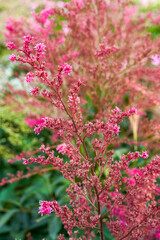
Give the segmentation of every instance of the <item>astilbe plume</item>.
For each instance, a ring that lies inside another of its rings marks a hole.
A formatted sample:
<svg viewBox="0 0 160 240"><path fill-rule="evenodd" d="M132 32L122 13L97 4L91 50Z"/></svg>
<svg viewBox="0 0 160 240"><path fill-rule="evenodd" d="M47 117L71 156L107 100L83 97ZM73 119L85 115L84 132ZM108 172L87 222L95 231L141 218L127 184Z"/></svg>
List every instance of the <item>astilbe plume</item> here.
<svg viewBox="0 0 160 240"><path fill-rule="evenodd" d="M159 70L157 56L160 47L157 40L153 41L144 33L146 17L139 16L137 23L133 16L137 9L127 5L125 1L96 1L75 1L65 4L65 10L56 8L44 10L39 14L34 13L37 29L25 29L25 25L19 23L19 33L15 28L13 20L6 36L10 41L7 45L9 49L17 51L17 55L12 54L10 58L13 62L17 61L26 66L29 71L26 76L26 83L33 84L30 92L34 99L43 98L58 110L58 117L50 114L29 122L34 128L35 133L39 135L42 130L48 127L63 142L56 147L61 157L56 155L52 147L42 145L40 149L43 153L37 156L23 157L23 164L28 165L35 163L42 165L49 165L62 173L63 177L71 181L67 191L70 201L68 205L61 206L55 201L40 201L39 211L41 215L55 213L62 221L71 239L92 239L100 232L100 239L104 239L103 226L107 225L115 239L146 239L159 238L160 226L159 216L160 209L157 197L160 191L155 179L159 178L160 162L160 156L155 156L153 160L144 167L138 169L130 168L130 164L140 158L147 159L149 153L145 151L141 153L137 151L123 155L119 161L115 160L113 151L108 148L120 132L120 122L126 117L130 119L136 141L135 120L144 115L146 109L159 103L159 85L155 80ZM83 102L89 94L96 110L92 121L87 121L85 116L86 112L83 108ZM54 39L52 38L56 24L51 16L55 14L65 17L67 23ZM129 92L131 104L137 106L129 109L122 101L123 95ZM125 110L123 112L117 107L111 111L112 106L111 101ZM15 176L11 176L11 180L3 179L1 185L13 180ZM151 60L156 67L145 65ZM121 12L115 21L115 17L119 7ZM86 140L90 140L90 148L86 145ZM81 229L83 229L83 236L78 237ZM64 236L60 234L59 239L64 240ZM139 78L144 78L144 82L140 83ZM67 160L63 160L63 155L67 155ZM23 36L23 47L21 48L22 40ZM65 93L63 87L66 83ZM151 88L147 87L150 82ZM156 92L152 86L156 87ZM31 32L26 34L25 31Z"/></svg>
<svg viewBox="0 0 160 240"><path fill-rule="evenodd" d="M12 61L18 61L22 63L27 63L34 69L27 74L26 82L33 82L36 77L35 92L32 88L32 96L40 95L48 99L57 108L62 112L61 117L44 117L33 130L38 134L45 128L52 129L59 137L63 139L63 143L56 147L57 151L63 155L67 155L68 160L66 161L61 157L55 155L53 150L49 147L42 145L40 149L44 154L37 157L23 158L23 164L28 165L32 163L38 163L44 165L50 165L60 171L66 179L71 181L70 187L66 190L69 197L71 199L69 205L61 206L55 201L40 201L40 206L39 211L41 215L55 212L61 219L69 235L73 239L77 239L78 234L80 229L84 229L84 235L78 239L94 239L95 234L95 230L100 231L100 238L104 240L103 229L105 223L111 231L115 239L148 239L153 235L158 237L159 227L159 202L155 201L160 189L156 184L156 180L159 175L160 163L160 158L157 156L148 164L144 167L139 169L129 169L130 161L134 161L140 157L145 159L149 156L146 151L140 154L138 151L122 156L118 162L113 159L114 152L106 149L120 130L119 123L126 117L131 117L138 112L134 107L127 111L121 111L117 106L107 118L107 122L100 119L85 122L80 105L80 88L84 83L80 80L75 81L70 87L65 97L62 91L62 86L65 75L71 74L72 68L68 63L62 63L58 68L58 73L51 78L45 68L47 65L44 60L46 52L46 47L43 43L39 43L32 47L33 36L27 35L24 39L24 44L22 49L13 44L8 44L10 50L14 48L17 52L22 54L10 59ZM110 58L118 48L102 49L103 55L99 51L97 55L101 57L105 54ZM86 138L92 138L91 149L86 148ZM37 82L41 83L41 90L36 86ZM59 239L65 239L63 235L59 235ZM80 150L83 146L83 152Z"/></svg>
<svg viewBox="0 0 160 240"><path fill-rule="evenodd" d="M7 21L6 41L10 41L7 45L10 50L15 49L21 46L23 37L28 35L28 32L32 37L31 46L35 45L32 51L36 53L31 61L34 62L36 59L41 62L41 51L45 51L45 62L49 76L56 73L57 66L60 66L66 62L73 67L74 72L70 76L65 83L65 88L69 89L76 79L80 79L84 84L80 93L83 99L87 100L89 98L94 107L93 116L101 120L111 111L113 105L118 106L124 110L128 110L128 104L136 107L138 111L139 119L134 125L134 141L143 141L143 134L145 134L147 139L147 146L152 149L159 141L157 127L152 136L145 131L142 132L140 126L146 124L145 117L147 111L155 112L159 107L159 101L160 97L159 92L160 87L159 80L159 73L160 69L159 60L160 48L159 39L151 40L150 35L147 31L147 27L155 21L155 16L149 13L140 13L138 6L133 6L132 1L113 1L97 0L77 1L73 0L69 3L62 3L64 4L53 3L53 8L48 8L44 9L39 13L33 13L33 17L29 20L33 22L30 24L25 19L19 21L11 19ZM36 71L33 75L32 69L25 79L30 82L36 79ZM24 51L29 55L28 48L29 35L25 41ZM39 90L38 86L31 90L32 95L37 95ZM158 127L160 124L158 114L154 114ZM14 63L17 59L13 53L10 58ZM19 56L18 60L24 63L24 59ZM128 96L128 102L126 102L124 96ZM29 69L28 65L24 64L23 67ZM43 61L41 64L41 71L43 68ZM45 98L49 97L45 92ZM61 29L58 32L57 27ZM135 122L134 118L130 118Z"/></svg>

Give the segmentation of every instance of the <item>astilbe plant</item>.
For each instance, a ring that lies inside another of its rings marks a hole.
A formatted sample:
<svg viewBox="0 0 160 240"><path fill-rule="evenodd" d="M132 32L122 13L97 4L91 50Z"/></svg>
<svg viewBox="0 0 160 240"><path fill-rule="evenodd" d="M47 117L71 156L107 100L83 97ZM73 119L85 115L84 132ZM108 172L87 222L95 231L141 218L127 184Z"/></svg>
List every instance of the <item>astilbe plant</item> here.
<svg viewBox="0 0 160 240"><path fill-rule="evenodd" d="M23 24L19 26L19 32L15 30L15 24L8 26L9 35L5 35L11 40L7 45L8 49L18 51L10 56L11 61L27 65L29 70L26 76L26 82L33 85L29 93L35 98L42 98L58 109L59 117L45 116L38 123L38 119L34 130L38 135L45 128L51 129L63 142L55 148L61 155L56 155L52 147L42 145L40 149L43 153L35 157L23 158L23 164L28 165L34 163L51 166L61 172L64 177L70 181L70 185L67 191L70 201L68 205L61 206L55 201L40 201L39 211L41 215L55 213L62 221L71 239L94 239L99 232L100 239L105 239L103 228L107 225L115 239L160 239L159 217L160 211L158 197L160 190L156 182L159 176L160 164L160 156L155 156L153 160L144 167L138 169L130 167L130 163L140 158L147 159L148 155L147 150L141 153L137 151L123 155L119 161L114 160L114 150L109 150L110 145L120 132L120 123L125 117L130 118L134 127L134 119L138 118L137 111L134 107L128 109L122 102L122 96L129 92L131 101L138 109L138 114L144 114L145 110L158 102L158 93L159 85L154 81L160 68L147 66L146 65L150 58L154 66L159 64L159 58L157 54L159 47L158 41L153 42L141 33L144 27L145 18L139 17L139 21L134 20L130 17L136 8L129 9L125 1L77 1L66 4L64 10L55 8L42 11L40 15L35 14L38 28L25 35ZM54 14L60 14L68 20L68 27L64 27L55 38L50 38L54 33L54 20L48 17ZM86 121L84 106L85 97L90 94L96 111L92 121ZM111 101L126 110L122 111L117 107L111 111L112 106ZM119 7L122 12L115 21L114 17ZM142 75L146 77L143 84L138 83ZM19 37L23 37L24 43L21 49L21 41ZM1 185L6 183L8 179L3 179ZM64 235L59 235L60 240L65 239ZM90 147L85 143L90 140ZM63 84L67 85L64 92ZM153 89L155 83L157 92ZM137 92L142 92L137 98ZM149 82L152 87L147 88ZM79 235L82 229L84 234ZM131 35L126 35L129 30ZM61 46L65 41L65 47Z"/></svg>
<svg viewBox="0 0 160 240"><path fill-rule="evenodd" d="M103 225L106 224L116 239L148 239L154 235L159 234L159 222L158 217L160 212L159 204L155 199L159 192L159 189L156 184L156 178L158 177L160 165L160 157L155 157L150 164L147 164L144 168L136 169L129 169L129 163L140 157L145 159L149 156L146 151L140 154L138 151L121 156L120 161L114 161L113 156L114 152L111 150L106 150L112 140L119 132L119 124L125 117L129 117L137 113L135 107L126 112L122 112L117 106L108 117L106 122L98 120L84 122L80 106L81 101L78 95L83 82L79 80L72 84L68 92L66 97L63 97L62 86L64 79L64 75L71 75L72 67L66 63L61 64L58 68L58 74L50 78L45 68L45 64L44 60L46 47L43 43L36 44L35 48L29 48L33 38L28 35L24 39L24 44L22 50L12 43L6 44L10 49L14 49L19 53L24 53L20 55L11 54L10 60L30 64L33 68L32 72L29 72L26 77L26 82L32 82L36 76L36 80L43 84L43 89L36 86L31 89L31 94L35 96L41 95L45 98L49 98L53 105L62 111L62 116L53 118L46 117L35 127L34 131L38 134L45 128L49 128L54 129L55 133L63 139L63 143L57 146L58 153L68 156L68 160L55 156L54 151L42 145L40 149L46 155L38 155L38 157L31 157L28 159L23 158L23 164L38 163L44 165L50 165L61 172L66 179L71 181L70 187L66 190L68 195L71 200L69 205L61 206L55 201L40 201L40 206L39 211L41 215L55 212L61 219L69 235L73 239L77 239L80 228L84 230L84 235L78 239L93 239L95 235L95 230L100 231L100 238L104 240L103 229ZM92 138L91 149L87 149L85 141L88 138ZM118 48L113 48L109 54L113 54ZM59 239L65 239L63 235L59 235ZM84 152L80 151L83 146ZM72 139L75 139L74 145ZM91 157L91 151L94 157ZM103 173L107 170L107 174Z"/></svg>
<svg viewBox="0 0 160 240"><path fill-rule="evenodd" d="M22 21L8 20L5 33L6 41L10 41L9 49L14 49L13 41L20 48L24 36L31 35L35 45L40 42L46 46L46 54L45 59L48 75L56 74L57 65L61 65L65 62L73 66L74 72L65 82L63 90L70 87L74 83L77 78L86 84L84 88L83 85L80 94L84 100L89 100L94 106L93 117L102 120L111 110L113 106L118 106L123 110L129 110L128 105L136 106L138 113L138 117L134 118L130 118L132 124L134 135L134 139L137 143L139 137L140 142L146 139L147 148L154 149L159 141L159 128L160 124L157 109L159 109L159 92L160 86L159 81L160 61L159 54L160 48L159 39L151 40L150 35L147 31L147 27L157 19L151 13L145 14L140 12L137 6L133 6L132 1L118 1L92 0L83 1L73 0L69 3L54 3L52 8L45 8L39 13L33 13L33 17L29 20L33 22L31 24L25 19ZM154 113L154 126L146 120L146 110ZM27 81L32 81L37 74L30 72L27 76ZM138 128L142 125L147 128L139 129L139 135L137 138ZM150 125L152 125L151 132L146 131ZM15 57L13 54L10 60L15 61ZM28 65L23 67L31 70Z"/></svg>

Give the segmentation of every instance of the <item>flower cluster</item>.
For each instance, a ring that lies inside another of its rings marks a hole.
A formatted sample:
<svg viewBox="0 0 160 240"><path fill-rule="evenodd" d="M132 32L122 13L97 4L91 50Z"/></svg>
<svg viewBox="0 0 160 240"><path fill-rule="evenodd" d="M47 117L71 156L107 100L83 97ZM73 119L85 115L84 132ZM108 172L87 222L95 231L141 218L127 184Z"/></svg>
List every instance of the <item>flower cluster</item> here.
<svg viewBox="0 0 160 240"><path fill-rule="evenodd" d="M53 210L53 203L49 201L40 201L39 214L40 212L42 217L43 215L44 214L48 214L49 215Z"/></svg>
<svg viewBox="0 0 160 240"><path fill-rule="evenodd" d="M101 44L100 46L101 50L100 50L95 53L95 57L96 56L100 59L101 59L105 56L109 57L111 54L116 53L119 51L119 48L116 46L109 47L105 48L104 44Z"/></svg>
<svg viewBox="0 0 160 240"><path fill-rule="evenodd" d="M156 156L149 162L149 151L137 147L143 139L147 139L144 146L149 146L158 139L158 135L155 136L154 131L159 125L158 113L153 120L157 124L148 129L149 123L145 120L147 111L154 107L158 110L160 85L156 78L160 78L159 69L159 44L156 39L152 41L145 32L145 25L146 16L139 15L136 8L122 1L89 0L80 1L74 0L64 5L65 11L60 8L43 9L40 14L34 13L35 29L30 29L31 36L25 32L25 23L20 32L16 31L14 22L7 27L9 33L5 36L10 41L6 46L11 50L16 50L18 55L12 54L9 59L14 62L27 63L27 69L26 82L34 85L30 92L38 107L44 106L46 115L42 114L43 118L27 118L26 122L33 127L36 134L40 134L47 127L58 139L58 144L53 152L52 146L41 145L40 150L44 153L34 156L22 157L24 165L36 164L50 166L62 173L63 177L70 181L70 186L66 191L70 199L69 205L60 206L56 201L40 201L39 213L42 215L55 213L61 219L71 239L76 239L82 228L84 233L83 240L94 239L98 230L101 240L104 240L104 224L108 227L116 240L129 239L141 240L159 236L159 225L160 203L157 197L160 191L156 181L159 176L160 168L160 157ZM120 145L119 136L125 128L122 122L124 118L128 118L131 124L127 133L129 137L133 135L135 150L117 157L112 148ZM51 15L58 16L66 20L61 22L61 31L55 31L57 26ZM139 159L144 161L144 167L135 168ZM57 114L53 118L52 110L53 105ZM3 179L1 185L6 183L13 180ZM18 38L25 34L23 44ZM65 240L64 235L60 235L58 239ZM117 14L119 9L123 10L123 14ZM87 106L87 101L92 104L92 108ZM138 20L133 20L136 13ZM151 60L152 64L148 64Z"/></svg>

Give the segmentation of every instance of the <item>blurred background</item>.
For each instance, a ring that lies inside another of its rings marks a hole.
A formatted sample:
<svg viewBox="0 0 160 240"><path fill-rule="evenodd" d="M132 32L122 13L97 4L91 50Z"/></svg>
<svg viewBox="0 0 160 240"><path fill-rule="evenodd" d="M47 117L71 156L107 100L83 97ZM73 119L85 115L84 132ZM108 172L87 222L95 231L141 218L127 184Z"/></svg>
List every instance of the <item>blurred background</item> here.
<svg viewBox="0 0 160 240"><path fill-rule="evenodd" d="M54 240L58 234L60 232L67 237L67 234L60 221L55 215L41 217L38 213L39 200L45 200L56 199L60 204L64 204L68 199L65 190L69 183L57 172L48 168L45 174L37 169L38 174L32 172L29 179L25 178L3 186L0 186L0 240L32 240L40 240L44 238L47 240ZM28 173L25 166L24 167L20 161L15 164L11 164L7 161L21 154L21 152L29 152L30 149L37 149L42 143L49 144L52 142L52 136L50 131L46 129L40 136L36 136L33 131L33 123L27 119L25 111L17 112L13 110L9 101L8 104L0 104L0 177L3 178L9 173L13 174L17 174L17 171L22 171L27 174ZM0 76L1 101L4 96L4 92L3 90L7 88L7 83L9 83L17 89L22 89L20 82L15 73L18 71L17 65L9 62L9 57L10 53L4 43L4 34L6 22L9 17L20 20L22 16L28 18L33 11L38 11L44 8L53 6L55 1L51 0L6 0L0 0ZM145 11L147 12L160 10L160 0L141 0L134 3L140 6L142 12ZM160 25L153 26L149 30L154 38L160 35ZM110 240L114 239L106 228L106 235ZM124 151L120 148L117 155ZM56 1L59 5L63 1Z"/></svg>

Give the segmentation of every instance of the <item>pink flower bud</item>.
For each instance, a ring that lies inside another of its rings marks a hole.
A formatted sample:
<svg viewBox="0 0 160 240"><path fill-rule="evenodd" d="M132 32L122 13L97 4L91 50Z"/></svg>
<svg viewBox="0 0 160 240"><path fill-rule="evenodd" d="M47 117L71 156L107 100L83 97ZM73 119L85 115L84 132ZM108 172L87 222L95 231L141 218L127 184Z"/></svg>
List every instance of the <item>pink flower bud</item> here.
<svg viewBox="0 0 160 240"><path fill-rule="evenodd" d="M146 152L148 151L144 151L141 155L141 157L145 159L149 157L148 153Z"/></svg>
<svg viewBox="0 0 160 240"><path fill-rule="evenodd" d="M46 46L42 43L40 43L36 45L35 48L37 52L41 53L45 51L46 51Z"/></svg>
<svg viewBox="0 0 160 240"><path fill-rule="evenodd" d="M134 107L129 110L129 114L137 114L137 111L135 107Z"/></svg>
<svg viewBox="0 0 160 240"><path fill-rule="evenodd" d="M9 58L10 61L15 62L16 62L16 55L12 54Z"/></svg>
<svg viewBox="0 0 160 240"><path fill-rule="evenodd" d="M28 72L30 73L27 73L26 78L26 82L33 82L34 80L34 74L32 72Z"/></svg>
<svg viewBox="0 0 160 240"><path fill-rule="evenodd" d="M42 217L44 215L42 214L47 214L48 215L53 211L52 206L52 202L48 201L40 201L39 214L40 212Z"/></svg>
<svg viewBox="0 0 160 240"><path fill-rule="evenodd" d="M63 72L66 74L70 75L70 74L72 70L72 68L69 64L65 63L63 67Z"/></svg>
<svg viewBox="0 0 160 240"><path fill-rule="evenodd" d="M12 42L8 42L6 46L10 49L8 50L16 49L16 45Z"/></svg>

